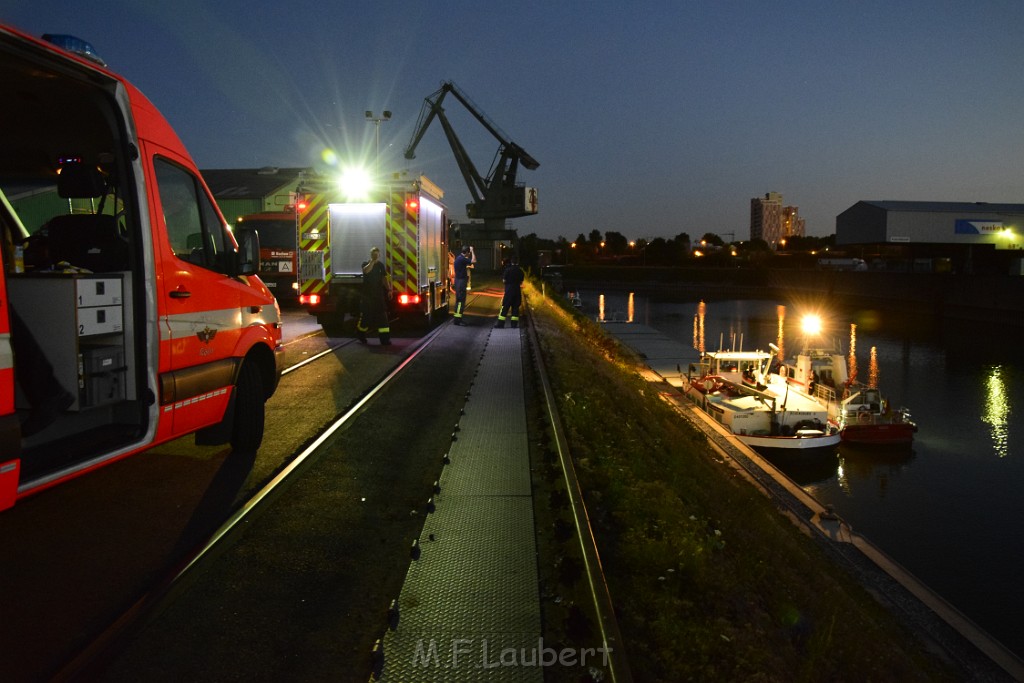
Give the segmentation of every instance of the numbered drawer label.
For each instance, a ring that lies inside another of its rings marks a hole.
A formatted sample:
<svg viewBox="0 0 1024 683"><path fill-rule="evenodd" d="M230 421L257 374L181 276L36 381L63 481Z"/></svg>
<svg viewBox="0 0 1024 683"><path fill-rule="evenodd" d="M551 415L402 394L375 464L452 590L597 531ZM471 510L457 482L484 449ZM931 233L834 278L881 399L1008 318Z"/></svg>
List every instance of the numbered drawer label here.
<svg viewBox="0 0 1024 683"><path fill-rule="evenodd" d="M78 336L85 336L99 334L119 333L123 331L122 306L97 306L99 307L82 308L78 309Z"/></svg>

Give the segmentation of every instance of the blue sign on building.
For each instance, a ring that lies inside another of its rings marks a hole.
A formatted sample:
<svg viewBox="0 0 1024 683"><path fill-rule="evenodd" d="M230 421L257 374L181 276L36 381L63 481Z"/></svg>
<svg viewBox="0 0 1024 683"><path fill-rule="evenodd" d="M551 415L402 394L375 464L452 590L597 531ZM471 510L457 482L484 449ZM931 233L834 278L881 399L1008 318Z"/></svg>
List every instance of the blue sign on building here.
<svg viewBox="0 0 1024 683"><path fill-rule="evenodd" d="M975 219L957 219L955 222L955 234L965 234L972 235L993 234L1001 232L1004 227L1002 221L998 221Z"/></svg>

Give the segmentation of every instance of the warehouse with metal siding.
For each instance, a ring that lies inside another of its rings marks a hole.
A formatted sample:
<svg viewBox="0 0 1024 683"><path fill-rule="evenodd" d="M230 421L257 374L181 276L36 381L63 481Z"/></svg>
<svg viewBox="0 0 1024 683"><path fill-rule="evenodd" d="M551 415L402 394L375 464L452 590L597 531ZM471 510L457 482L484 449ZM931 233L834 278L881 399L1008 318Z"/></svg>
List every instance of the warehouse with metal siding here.
<svg viewBox="0 0 1024 683"><path fill-rule="evenodd" d="M887 243L990 245L997 249L1021 249L1024 245L1024 204L1007 204L897 201L861 201L836 217L836 246Z"/></svg>
<svg viewBox="0 0 1024 683"><path fill-rule="evenodd" d="M1024 274L1024 204L892 201L860 201L836 217L836 247L850 255L865 259L873 270L904 270L969 273L975 272Z"/></svg>

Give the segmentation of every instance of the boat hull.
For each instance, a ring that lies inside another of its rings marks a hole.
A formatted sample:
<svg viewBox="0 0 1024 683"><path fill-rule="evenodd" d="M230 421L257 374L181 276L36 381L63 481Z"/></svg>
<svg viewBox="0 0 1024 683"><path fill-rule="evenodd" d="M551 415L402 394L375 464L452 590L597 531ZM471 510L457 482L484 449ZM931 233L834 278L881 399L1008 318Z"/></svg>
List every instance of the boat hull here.
<svg viewBox="0 0 1024 683"><path fill-rule="evenodd" d="M840 432L841 438L844 443L867 445L909 445L913 442L916 426L911 423L889 423L885 424L855 425L857 424L846 425Z"/></svg>
<svg viewBox="0 0 1024 683"><path fill-rule="evenodd" d="M774 436L739 434L735 435L739 440L763 455L780 459L806 459L834 455L841 440L839 433L816 436Z"/></svg>

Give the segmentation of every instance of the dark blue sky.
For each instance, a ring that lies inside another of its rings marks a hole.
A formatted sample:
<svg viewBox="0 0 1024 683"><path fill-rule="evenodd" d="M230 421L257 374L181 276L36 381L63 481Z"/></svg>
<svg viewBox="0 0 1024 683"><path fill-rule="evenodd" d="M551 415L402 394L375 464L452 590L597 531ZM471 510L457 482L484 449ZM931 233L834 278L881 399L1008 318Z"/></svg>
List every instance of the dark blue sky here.
<svg viewBox="0 0 1024 683"><path fill-rule="evenodd" d="M381 125L381 169L423 173L443 186L453 219L462 219L469 195L437 121L428 131L413 161L403 159L424 98L452 79L515 141L541 162L537 171L520 171L519 180L539 189L540 214L512 221L521 234L571 238L593 230L621 232L629 238L735 232L737 240L749 237L749 198L777 190L806 217L808 235L831 235L837 215L861 199L1024 202L1024 53L1017 44L1024 31L1024 4L1020 0L804 2L490 2L364 2L145 0L3 0L0 20L32 33L71 33L90 41L111 67L138 85L174 125L201 168L315 165L329 148L345 163L374 163L374 132L363 111L390 109L395 118ZM451 100L447 113L479 171L487 173L499 143Z"/></svg>

